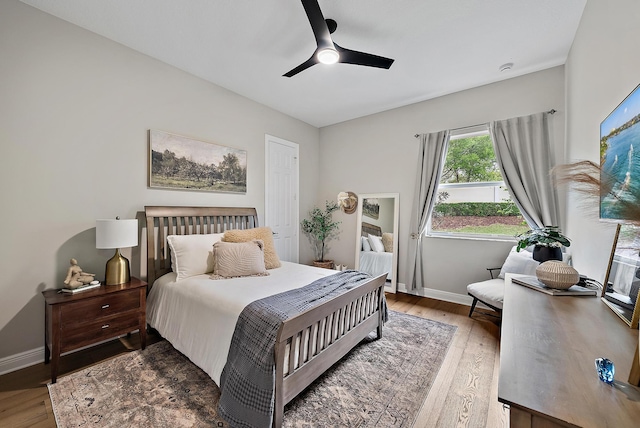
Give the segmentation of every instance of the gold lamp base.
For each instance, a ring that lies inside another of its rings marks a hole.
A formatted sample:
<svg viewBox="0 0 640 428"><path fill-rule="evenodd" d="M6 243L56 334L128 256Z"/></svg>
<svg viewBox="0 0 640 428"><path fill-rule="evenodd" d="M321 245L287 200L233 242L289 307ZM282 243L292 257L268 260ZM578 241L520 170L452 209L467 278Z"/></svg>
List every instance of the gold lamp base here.
<svg viewBox="0 0 640 428"><path fill-rule="evenodd" d="M119 249L116 249L115 255L106 263L105 285L117 285L129 282L130 280L130 272L129 261L119 253Z"/></svg>

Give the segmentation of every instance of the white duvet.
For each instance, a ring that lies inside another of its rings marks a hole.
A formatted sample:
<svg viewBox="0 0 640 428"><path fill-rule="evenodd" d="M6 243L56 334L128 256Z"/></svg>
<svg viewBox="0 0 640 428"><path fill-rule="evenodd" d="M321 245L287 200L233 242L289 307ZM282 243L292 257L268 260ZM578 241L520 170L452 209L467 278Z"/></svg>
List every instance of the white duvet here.
<svg viewBox="0 0 640 428"><path fill-rule="evenodd" d="M254 301L268 296L304 286L320 278L336 273L335 271L287 262L282 262L282 267L269 270L270 276L248 277L219 280L211 280L208 274L195 276L176 282L176 273L168 273L155 281L147 298L147 323L155 329L177 349L203 370L219 385L220 377L226 361L232 337L238 317L245 306Z"/></svg>
<svg viewBox="0 0 640 428"><path fill-rule="evenodd" d="M360 257L358 270L368 273L375 277L387 272L387 279L392 280L392 275L393 253L389 252L360 251Z"/></svg>

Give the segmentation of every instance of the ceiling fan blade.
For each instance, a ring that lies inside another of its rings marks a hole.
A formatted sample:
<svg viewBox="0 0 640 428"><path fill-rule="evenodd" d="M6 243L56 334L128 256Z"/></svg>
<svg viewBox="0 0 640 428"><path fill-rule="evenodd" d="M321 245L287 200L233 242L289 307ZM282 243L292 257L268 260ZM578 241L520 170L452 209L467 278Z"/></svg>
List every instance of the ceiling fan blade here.
<svg viewBox="0 0 640 428"><path fill-rule="evenodd" d="M335 43L334 42L335 49L339 52L340 56L339 63L345 63L366 66L389 69L395 60L389 58L362 52L352 50L344 48Z"/></svg>
<svg viewBox="0 0 640 428"><path fill-rule="evenodd" d="M306 61L283 75L283 77L291 77L297 74L318 63L317 59L316 58L315 51L313 55L313 56Z"/></svg>
<svg viewBox="0 0 640 428"><path fill-rule="evenodd" d="M331 37L328 26L325 20L317 0L301 0L314 34L318 48L332 47L333 43Z"/></svg>

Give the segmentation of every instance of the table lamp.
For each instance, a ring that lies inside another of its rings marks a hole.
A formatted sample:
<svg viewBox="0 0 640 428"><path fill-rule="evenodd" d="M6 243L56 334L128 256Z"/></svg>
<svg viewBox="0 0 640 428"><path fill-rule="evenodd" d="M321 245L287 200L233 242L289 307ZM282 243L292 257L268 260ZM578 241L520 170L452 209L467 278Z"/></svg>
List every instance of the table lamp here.
<svg viewBox="0 0 640 428"><path fill-rule="evenodd" d="M120 248L134 247L138 245L138 219L128 219L122 220L118 217L115 219L102 219L96 220L96 249L115 249L115 254L106 264L105 285L116 285L126 283L130 281L130 273L129 260L124 257L120 254Z"/></svg>

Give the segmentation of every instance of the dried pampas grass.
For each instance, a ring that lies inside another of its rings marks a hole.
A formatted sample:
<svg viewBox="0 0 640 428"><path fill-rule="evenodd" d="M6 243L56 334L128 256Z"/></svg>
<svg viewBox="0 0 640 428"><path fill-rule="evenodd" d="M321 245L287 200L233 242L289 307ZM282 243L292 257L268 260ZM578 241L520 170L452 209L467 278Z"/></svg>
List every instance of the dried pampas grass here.
<svg viewBox="0 0 640 428"><path fill-rule="evenodd" d="M589 202L597 201L599 205L601 196L608 195L616 200L616 218L628 220L630 222L640 224L640 192L633 191L625 193L625 198L620 198L620 192L614 190L626 187L623 183L619 182L615 177L602 172L599 165L591 161L584 160L568 164L558 165L552 169L551 173L557 183L571 186L574 190L586 196Z"/></svg>

